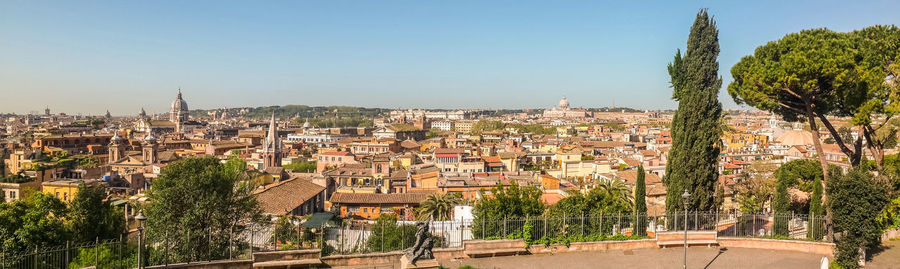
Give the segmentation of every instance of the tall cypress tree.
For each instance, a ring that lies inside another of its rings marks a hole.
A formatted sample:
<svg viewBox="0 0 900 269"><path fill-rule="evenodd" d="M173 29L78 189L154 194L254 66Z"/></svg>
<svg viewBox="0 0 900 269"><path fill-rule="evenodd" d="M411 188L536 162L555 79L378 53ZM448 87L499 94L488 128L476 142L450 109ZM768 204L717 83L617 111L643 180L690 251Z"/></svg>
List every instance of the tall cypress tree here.
<svg viewBox="0 0 900 269"><path fill-rule="evenodd" d="M637 176L635 188L634 201L634 217L635 235L641 236L646 235L646 216L647 208L645 198L646 193L645 178L645 172L642 165L637 168Z"/></svg>
<svg viewBox="0 0 900 269"><path fill-rule="evenodd" d="M816 221L823 218L825 211L822 202L823 188L821 182L822 181L821 177L815 177L814 182L812 185L813 189L810 201L809 211L808 234L808 238L815 240L821 240L825 232L824 227L824 221Z"/></svg>
<svg viewBox="0 0 900 269"><path fill-rule="evenodd" d="M788 192L788 186L787 179L782 177L783 178L776 178L776 191L773 200L773 210L775 214L774 221L774 233L778 236L789 236L789 230L788 223L790 214L789 210L790 204L790 196Z"/></svg>
<svg viewBox="0 0 900 269"><path fill-rule="evenodd" d="M719 52L718 33L715 21L708 15L706 10L700 10L691 29L684 55L679 50L668 67L673 91L673 97L679 104L673 118L671 132L673 144L669 154L668 163L663 181L667 188L666 211L684 210L681 195L686 188L691 195L687 202L689 210L702 210L706 211L715 209L714 194L718 175L717 166L718 156L720 151L718 145L722 130L720 123L723 108L717 98L721 83L721 79L718 74L718 67L717 57Z"/></svg>

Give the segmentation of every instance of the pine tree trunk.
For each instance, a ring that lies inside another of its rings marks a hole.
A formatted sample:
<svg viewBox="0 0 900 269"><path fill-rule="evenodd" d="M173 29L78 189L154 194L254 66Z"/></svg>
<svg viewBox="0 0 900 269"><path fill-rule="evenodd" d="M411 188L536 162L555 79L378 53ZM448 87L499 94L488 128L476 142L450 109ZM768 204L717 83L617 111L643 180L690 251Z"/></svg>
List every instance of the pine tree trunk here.
<svg viewBox="0 0 900 269"><path fill-rule="evenodd" d="M814 146L819 159L823 174L822 185L823 189L822 200L824 204L827 199L827 192L825 192L826 182L828 182L828 166L820 140L820 136L813 112L811 103L807 101L805 105L810 127L814 142ZM833 236L832 213L830 207L826 207L825 223L826 229L826 241L833 241Z"/></svg>

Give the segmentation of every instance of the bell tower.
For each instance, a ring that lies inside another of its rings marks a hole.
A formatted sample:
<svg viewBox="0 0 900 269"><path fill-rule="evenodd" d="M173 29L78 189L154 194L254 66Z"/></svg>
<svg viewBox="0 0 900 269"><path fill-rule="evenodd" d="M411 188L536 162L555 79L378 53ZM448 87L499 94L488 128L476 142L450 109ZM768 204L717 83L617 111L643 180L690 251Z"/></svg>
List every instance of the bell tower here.
<svg viewBox="0 0 900 269"><path fill-rule="evenodd" d="M118 161L124 157L124 152L125 146L123 143L124 139L119 136L117 131L115 131L114 136L110 139L110 143L108 147L108 156L109 158L108 163L112 163Z"/></svg>
<svg viewBox="0 0 900 269"><path fill-rule="evenodd" d="M142 148L142 153L144 163L152 164L158 162L158 145L157 140L151 132L149 135L144 138L144 142Z"/></svg>

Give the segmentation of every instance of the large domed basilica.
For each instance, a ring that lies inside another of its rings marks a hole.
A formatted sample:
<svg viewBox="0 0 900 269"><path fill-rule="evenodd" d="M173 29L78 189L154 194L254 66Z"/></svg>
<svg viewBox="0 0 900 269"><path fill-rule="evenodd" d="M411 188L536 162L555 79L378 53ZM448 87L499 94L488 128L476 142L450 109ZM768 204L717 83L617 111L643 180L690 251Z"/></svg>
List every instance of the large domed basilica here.
<svg viewBox="0 0 900 269"><path fill-rule="evenodd" d="M170 121L175 124L175 132L181 132L183 124L188 121L188 106L186 101L182 97L181 89L179 89L176 99L172 103L169 118Z"/></svg>
<svg viewBox="0 0 900 269"><path fill-rule="evenodd" d="M555 108L548 110L543 111L543 117L548 118L586 118L594 116L591 112L581 109L571 109L569 102L566 97L563 97Z"/></svg>

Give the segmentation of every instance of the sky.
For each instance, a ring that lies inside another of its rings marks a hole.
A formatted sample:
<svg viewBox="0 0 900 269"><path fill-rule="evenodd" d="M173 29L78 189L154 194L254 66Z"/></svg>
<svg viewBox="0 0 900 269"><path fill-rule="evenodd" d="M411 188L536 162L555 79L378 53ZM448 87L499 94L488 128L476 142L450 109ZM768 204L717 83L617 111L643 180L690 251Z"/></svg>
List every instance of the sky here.
<svg viewBox="0 0 900 269"><path fill-rule="evenodd" d="M724 81L719 99L727 109L748 109L735 104L726 91L732 65L759 46L799 30L824 27L838 31L848 31L878 24L900 24L895 1L555 1L435 1L417 0L341 1L68 1L0 0L0 113L42 112L48 106L54 113L134 115L144 108L150 113L166 112L180 87L191 109L280 105L343 105L388 108L551 108L565 95L573 107L623 106L646 109L670 109L678 107L671 97L666 67L677 49L685 47L689 29L699 8L707 8L718 24L721 51L719 72Z"/></svg>

